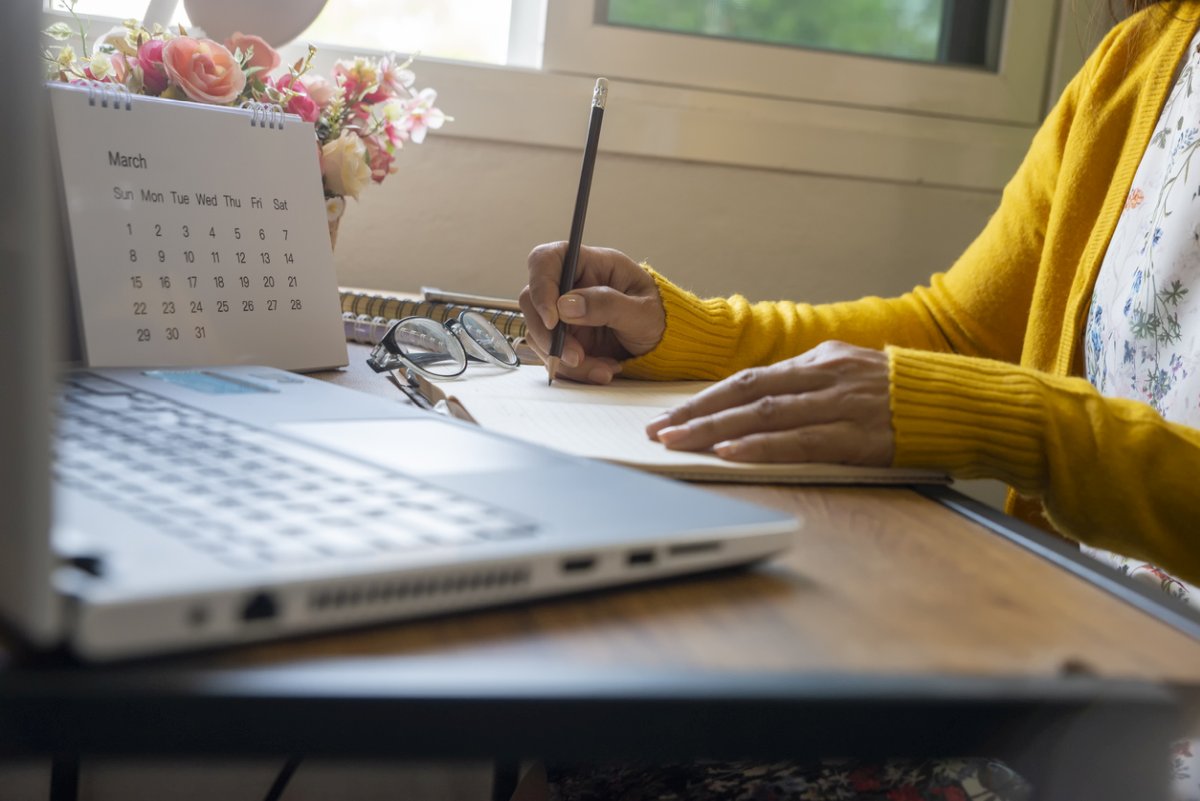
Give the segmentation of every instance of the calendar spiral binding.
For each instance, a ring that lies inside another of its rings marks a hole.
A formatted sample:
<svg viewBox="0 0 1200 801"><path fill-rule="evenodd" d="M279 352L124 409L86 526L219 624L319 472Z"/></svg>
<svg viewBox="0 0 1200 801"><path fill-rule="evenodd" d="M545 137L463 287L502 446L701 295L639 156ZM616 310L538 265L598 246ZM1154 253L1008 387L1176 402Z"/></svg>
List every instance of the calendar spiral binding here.
<svg viewBox="0 0 1200 801"><path fill-rule="evenodd" d="M123 106L124 110L128 111L132 109L132 92L122 84L92 80L81 82L86 86L88 93L88 104L93 107L98 104L103 108L110 108L119 109Z"/></svg>
<svg viewBox="0 0 1200 801"><path fill-rule="evenodd" d="M239 107L250 112L250 127L268 128L274 130L283 130L285 114L284 110L277 104L263 103L255 101L246 101Z"/></svg>
<svg viewBox="0 0 1200 801"><path fill-rule="evenodd" d="M122 84L92 80L80 81L75 84L87 88L89 106L98 106L105 108L132 110L133 93ZM264 103L253 101L245 101L239 108L249 112L251 127L267 128L273 130L283 130L286 113L278 104Z"/></svg>

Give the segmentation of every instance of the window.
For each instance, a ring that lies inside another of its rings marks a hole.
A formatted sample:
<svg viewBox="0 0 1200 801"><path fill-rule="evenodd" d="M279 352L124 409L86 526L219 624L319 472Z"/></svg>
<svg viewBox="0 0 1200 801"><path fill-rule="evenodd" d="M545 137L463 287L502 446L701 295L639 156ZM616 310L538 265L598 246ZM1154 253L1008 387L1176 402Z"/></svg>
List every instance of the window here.
<svg viewBox="0 0 1200 801"><path fill-rule="evenodd" d="M607 24L787 46L803 47L926 62L949 63L994 68L1004 0L811 0L802 3L791 0L609 0L598 5L598 19Z"/></svg>
<svg viewBox="0 0 1200 801"><path fill-rule="evenodd" d="M370 50L438 57L463 61L502 64L510 63L510 24L514 17L514 6L526 6L529 0L328 0L326 6L311 26L298 37L301 41L353 50ZM149 0L77 0L76 11L81 14L119 18L145 18ZM191 24L183 4L170 11L171 2L158 2L158 6L168 8L171 23ZM49 8L63 8L59 0L50 0Z"/></svg>
<svg viewBox="0 0 1200 801"><path fill-rule="evenodd" d="M1057 5L1041 0L721 0L550 0L547 8L544 64L555 71L835 105L1031 125L1041 118ZM862 58L863 52L884 58Z"/></svg>
<svg viewBox="0 0 1200 801"><path fill-rule="evenodd" d="M457 121L443 130L444 136L576 149L582 140L580 104L599 74L615 81L610 101L621 109L606 126L604 146L608 153L993 190L1004 185L1043 114L1058 16L1074 6L1041 0L328 0L329 7L299 39L320 45L315 70L327 74L334 60L367 49L420 53L417 71L422 84L435 87ZM79 0L79 12L112 18L142 17L149 5L186 20L179 0ZM461 22L468 35L453 41L443 35ZM266 0L208 0L256 7ZM289 46L287 59L299 58L300 43ZM812 26L789 14L805 10ZM495 68L495 63L532 69Z"/></svg>
<svg viewBox="0 0 1200 801"><path fill-rule="evenodd" d="M353 49L364 48L495 64L507 64L511 0L329 0L319 17L299 38L304 41Z"/></svg>

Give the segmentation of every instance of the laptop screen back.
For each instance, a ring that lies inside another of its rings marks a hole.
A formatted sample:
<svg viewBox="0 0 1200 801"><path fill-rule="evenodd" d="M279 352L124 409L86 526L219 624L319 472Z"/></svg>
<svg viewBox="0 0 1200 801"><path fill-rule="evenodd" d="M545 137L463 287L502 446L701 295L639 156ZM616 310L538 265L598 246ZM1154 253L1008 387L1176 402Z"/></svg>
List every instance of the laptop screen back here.
<svg viewBox="0 0 1200 801"><path fill-rule="evenodd" d="M62 320L61 261L56 257L57 215L53 189L43 84L45 73L41 58L41 2L19 0L0 5L0 71L6 78L0 85L0 106L8 111L0 131L0 372L0 439L5 455L0 460L0 617L15 625L35 644L52 643L59 628L51 582L49 448L53 373L57 366L58 320Z"/></svg>

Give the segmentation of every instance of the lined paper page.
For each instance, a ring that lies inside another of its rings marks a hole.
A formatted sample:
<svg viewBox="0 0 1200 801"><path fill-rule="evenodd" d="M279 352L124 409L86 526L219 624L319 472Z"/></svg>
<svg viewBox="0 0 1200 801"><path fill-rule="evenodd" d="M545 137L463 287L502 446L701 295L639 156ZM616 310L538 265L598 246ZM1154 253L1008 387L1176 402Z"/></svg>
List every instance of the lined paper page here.
<svg viewBox="0 0 1200 801"><path fill-rule="evenodd" d="M606 387L561 381L547 387L545 368L527 365L513 371L473 366L462 379L435 384L429 390L430 397L452 399L482 427L580 456L595 458L690 480L787 482L792 483L946 483L946 475L929 471L857 467L816 463L768 464L728 462L712 454L670 450L645 436L645 425L653 418L711 384L703 381L657 382L618 379Z"/></svg>

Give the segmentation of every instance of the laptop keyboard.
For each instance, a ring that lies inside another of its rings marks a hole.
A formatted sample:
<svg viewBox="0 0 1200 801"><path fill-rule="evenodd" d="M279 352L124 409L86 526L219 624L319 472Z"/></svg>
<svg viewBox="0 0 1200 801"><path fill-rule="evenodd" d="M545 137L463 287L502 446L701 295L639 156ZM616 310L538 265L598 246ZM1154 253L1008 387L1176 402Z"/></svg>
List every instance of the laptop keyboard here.
<svg viewBox="0 0 1200 801"><path fill-rule="evenodd" d="M315 561L331 557L363 557L461 547L534 535L534 523L518 515L401 474L340 457L266 431L96 377L80 375L64 386L60 402L54 472L57 482L119 509L164 533L236 567Z"/></svg>

